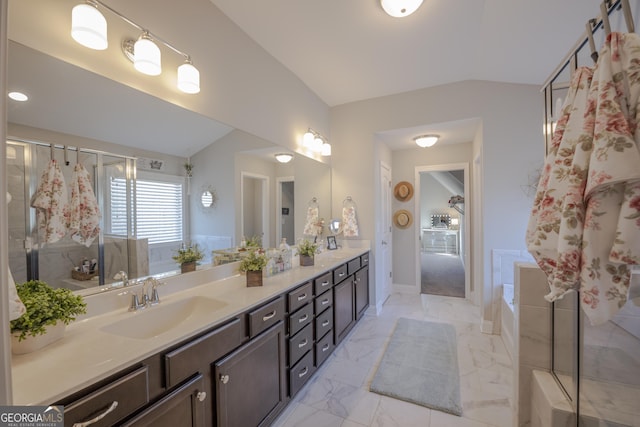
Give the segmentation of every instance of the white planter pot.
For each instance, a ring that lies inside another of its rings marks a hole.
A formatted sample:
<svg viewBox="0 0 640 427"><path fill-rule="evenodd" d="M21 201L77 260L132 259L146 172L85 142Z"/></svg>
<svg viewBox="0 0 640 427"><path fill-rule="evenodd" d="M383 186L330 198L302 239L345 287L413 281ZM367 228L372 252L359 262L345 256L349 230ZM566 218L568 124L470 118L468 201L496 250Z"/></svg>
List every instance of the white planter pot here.
<svg viewBox="0 0 640 427"><path fill-rule="evenodd" d="M11 338L12 352L14 354L24 354L32 352L44 347L60 339L64 336L66 325L62 322L58 322L53 326L47 327L47 332L42 335L32 336L28 335L24 340L18 341L19 334L12 334Z"/></svg>

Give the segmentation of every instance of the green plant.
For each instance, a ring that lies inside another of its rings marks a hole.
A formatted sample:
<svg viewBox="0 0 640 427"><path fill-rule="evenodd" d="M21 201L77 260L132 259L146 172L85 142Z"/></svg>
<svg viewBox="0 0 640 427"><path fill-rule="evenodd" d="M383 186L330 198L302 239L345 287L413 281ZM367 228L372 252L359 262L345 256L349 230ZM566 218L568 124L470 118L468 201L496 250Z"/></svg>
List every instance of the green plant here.
<svg viewBox="0 0 640 427"><path fill-rule="evenodd" d="M248 238L246 241L246 247L249 248L260 248L262 247L261 236L255 236Z"/></svg>
<svg viewBox="0 0 640 427"><path fill-rule="evenodd" d="M54 326L59 320L66 325L75 320L75 316L86 313L86 304L83 300L82 296L73 294L70 290L62 288L54 289L44 282L34 280L16 285L17 292L27 311L17 319L10 321L11 334L19 334L18 341L26 339L27 335L34 336L45 334L47 325Z"/></svg>
<svg viewBox="0 0 640 427"><path fill-rule="evenodd" d="M266 267L267 263L267 259L266 255L262 252L258 250L250 250L247 255L242 258L239 269L243 272L250 271L259 271Z"/></svg>
<svg viewBox="0 0 640 427"><path fill-rule="evenodd" d="M303 239L298 245L297 250L299 255L313 257L315 254L317 250L318 246L318 244L312 242L306 239Z"/></svg>
<svg viewBox="0 0 640 427"><path fill-rule="evenodd" d="M171 258L179 264L199 261L205 257L198 244L194 245L184 245L176 251L176 254Z"/></svg>

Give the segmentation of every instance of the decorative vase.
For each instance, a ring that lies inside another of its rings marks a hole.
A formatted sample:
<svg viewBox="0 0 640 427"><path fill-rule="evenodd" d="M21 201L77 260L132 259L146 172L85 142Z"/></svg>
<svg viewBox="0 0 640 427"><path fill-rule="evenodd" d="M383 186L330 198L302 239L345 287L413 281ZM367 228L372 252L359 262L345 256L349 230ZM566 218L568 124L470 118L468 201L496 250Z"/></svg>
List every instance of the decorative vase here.
<svg viewBox="0 0 640 427"><path fill-rule="evenodd" d="M262 286L263 284L263 279L262 270L259 270L255 271L246 271L247 287L253 287Z"/></svg>
<svg viewBox="0 0 640 427"><path fill-rule="evenodd" d="M30 353L40 349L62 338L64 334L66 326L64 322L58 321L55 325L47 327L45 334L33 336L27 335L22 341L18 341L19 333L12 334L11 340L12 353L16 355Z"/></svg>
<svg viewBox="0 0 640 427"><path fill-rule="evenodd" d="M186 262L181 264L181 272L184 273L191 272L196 270L196 262L194 261L190 262Z"/></svg>
<svg viewBox="0 0 640 427"><path fill-rule="evenodd" d="M301 266L313 266L314 264L314 256L302 255L299 256Z"/></svg>

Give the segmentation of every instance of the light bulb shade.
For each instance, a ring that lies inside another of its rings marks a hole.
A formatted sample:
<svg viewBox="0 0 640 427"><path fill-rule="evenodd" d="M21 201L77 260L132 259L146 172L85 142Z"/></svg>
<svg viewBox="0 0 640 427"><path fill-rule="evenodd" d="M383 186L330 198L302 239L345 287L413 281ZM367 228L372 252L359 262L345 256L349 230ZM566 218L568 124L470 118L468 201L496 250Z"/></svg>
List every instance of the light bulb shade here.
<svg viewBox="0 0 640 427"><path fill-rule="evenodd" d="M303 136L303 147L310 148L312 148L315 137L315 136L311 131L307 131Z"/></svg>
<svg viewBox="0 0 640 427"><path fill-rule="evenodd" d="M145 74L153 76L159 75L161 72L161 53L159 47L150 39L144 36L143 36L137 40L134 45L134 65L135 69Z"/></svg>
<svg viewBox="0 0 640 427"><path fill-rule="evenodd" d="M177 87L180 91L190 94L195 94L200 92L200 73L191 63L187 62L178 67Z"/></svg>
<svg viewBox="0 0 640 427"><path fill-rule="evenodd" d="M438 135L423 135L421 136L415 137L414 140L418 146L424 148L433 146L438 141L439 137Z"/></svg>
<svg viewBox="0 0 640 427"><path fill-rule="evenodd" d="M275 155L276 160L281 163L287 163L291 161L293 157L291 154L287 153L279 153Z"/></svg>
<svg viewBox="0 0 640 427"><path fill-rule="evenodd" d="M108 47L107 32L107 21L97 8L89 4L78 4L72 10L72 23L71 34L73 39L80 44L86 47L96 50L104 50Z"/></svg>
<svg viewBox="0 0 640 427"><path fill-rule="evenodd" d="M331 156L332 152L332 148L330 144L328 143L324 143L322 147L321 154L323 156Z"/></svg>
<svg viewBox="0 0 640 427"><path fill-rule="evenodd" d="M409 15L415 12L420 6L424 0L381 0L381 5L384 10L388 14L393 17L404 17Z"/></svg>
<svg viewBox="0 0 640 427"><path fill-rule="evenodd" d="M314 140L313 143L312 150L319 153L322 151L322 147L324 143L323 139L321 137L317 136Z"/></svg>

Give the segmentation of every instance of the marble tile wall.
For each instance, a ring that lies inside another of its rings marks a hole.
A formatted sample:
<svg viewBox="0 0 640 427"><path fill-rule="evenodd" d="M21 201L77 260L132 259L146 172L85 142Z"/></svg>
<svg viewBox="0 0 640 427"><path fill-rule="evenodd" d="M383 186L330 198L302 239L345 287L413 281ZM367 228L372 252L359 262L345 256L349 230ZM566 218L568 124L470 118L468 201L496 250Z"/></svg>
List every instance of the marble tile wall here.
<svg viewBox="0 0 640 427"><path fill-rule="evenodd" d="M501 315L503 288L503 284L513 284L515 279L514 262L521 262L525 261L530 262L534 261L532 257L527 251L515 250L494 249L492 252L492 273L493 311L493 329L492 333L500 334L501 330Z"/></svg>
<svg viewBox="0 0 640 427"><path fill-rule="evenodd" d="M516 262L514 266L515 270L514 297L515 301L514 310L514 376L516 380L514 384L514 400L515 404L513 426L531 426L532 405L531 390L534 370L551 371L551 325L552 305L543 298L548 293L547 278L535 263Z"/></svg>

